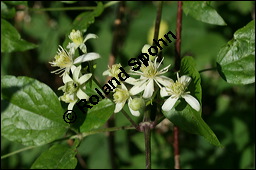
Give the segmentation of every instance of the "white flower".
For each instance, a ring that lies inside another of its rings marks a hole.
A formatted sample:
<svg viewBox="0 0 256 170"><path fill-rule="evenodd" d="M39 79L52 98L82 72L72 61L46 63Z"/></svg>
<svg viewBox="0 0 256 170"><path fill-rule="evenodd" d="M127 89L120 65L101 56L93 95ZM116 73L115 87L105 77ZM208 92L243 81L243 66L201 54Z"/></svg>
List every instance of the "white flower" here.
<svg viewBox="0 0 256 170"><path fill-rule="evenodd" d="M105 70L103 73L104 76L109 76L114 77L118 79L118 74L122 71L118 68L122 67L121 64L114 64L110 67L108 64L108 70Z"/></svg>
<svg viewBox="0 0 256 170"><path fill-rule="evenodd" d="M87 48L85 44L84 43L89 39L93 38L97 38L98 37L94 34L87 34L83 40L83 38L82 34L78 29L77 31L73 30L72 31L68 37L69 37L69 39L73 42L68 44L67 48L70 49L70 53L73 54L74 54L76 49L79 48L80 48L83 53L87 53Z"/></svg>
<svg viewBox="0 0 256 170"><path fill-rule="evenodd" d="M122 85L121 83L121 88L116 88L114 95L113 93L114 101L116 104L114 112L115 113L119 112L124 106L127 100L128 100L128 106L130 111L132 115L137 116L141 115L140 114L140 113L137 109L136 111L134 110L130 107L130 102L131 104L132 98L130 96L129 92L123 83Z"/></svg>
<svg viewBox="0 0 256 170"><path fill-rule="evenodd" d="M54 58L55 58L55 61L51 62L48 62L54 67L60 67L60 68L56 70L51 72L51 73L55 73L58 74L62 73L61 76L65 75L65 74L69 73L69 72L71 68L74 64L78 64L84 62L94 60L100 57L101 56L97 53L87 53L82 55L78 57L73 61L73 54L70 54L72 53L66 51L63 47L59 46L58 52L57 53Z"/></svg>
<svg viewBox="0 0 256 170"><path fill-rule="evenodd" d="M68 73L70 69L73 64L73 58L71 54L65 50L64 51L63 47L59 46L58 52L57 53L54 58L55 58L55 61L51 62L48 62L52 65L50 66L56 67L60 67L60 68L56 70L51 72L51 73L55 73L58 74L62 72L64 73L60 76L63 76L65 72L66 73Z"/></svg>
<svg viewBox="0 0 256 170"><path fill-rule="evenodd" d="M162 88L160 92L160 93L162 97L169 96L170 96L164 103L162 106L162 110L164 111L168 111L171 110L179 98L184 98L185 100L194 110L199 111L200 109L200 103L197 101L198 100L189 94L191 92L185 92L186 88L187 88L191 81L191 79L189 76L185 75L179 77L179 75L177 72L177 81L175 82L171 81L169 85L170 86L164 87Z"/></svg>
<svg viewBox="0 0 256 170"><path fill-rule="evenodd" d="M81 76L80 77L81 65L78 67L72 66L72 69L71 67L73 78L72 78L67 74L66 74L63 76L64 86L59 87L58 91L59 90L63 90L64 94L64 95L60 97L61 100L67 103L69 103L68 108L68 110L72 110L74 106L78 99L84 99L88 100L89 98L89 96L84 92L86 88L85 83L86 82L89 80L92 75L93 74L89 73Z"/></svg>
<svg viewBox="0 0 256 170"><path fill-rule="evenodd" d="M133 71L129 74L136 75L140 75L140 79L135 80L137 81L127 82L134 85L130 90L131 95L135 95L143 91L144 89L143 97L145 98L149 98L153 95L154 89L154 82L161 88L163 87L159 84L161 84L164 86L168 85L171 80L171 79L165 76L163 76L161 75L167 72L170 65L164 68L159 71L158 70L163 60L163 58L160 63L157 63L157 58L159 57L156 57L154 61L155 62L149 61L148 62L149 66L145 66L143 63L140 68L141 71Z"/></svg>

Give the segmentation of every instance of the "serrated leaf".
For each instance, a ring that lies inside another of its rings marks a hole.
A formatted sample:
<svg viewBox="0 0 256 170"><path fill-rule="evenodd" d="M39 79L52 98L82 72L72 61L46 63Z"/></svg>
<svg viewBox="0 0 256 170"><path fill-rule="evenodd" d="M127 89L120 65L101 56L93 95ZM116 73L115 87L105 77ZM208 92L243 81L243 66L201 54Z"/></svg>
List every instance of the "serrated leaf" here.
<svg viewBox="0 0 256 170"><path fill-rule="evenodd" d="M50 142L57 139L67 131L68 124L64 123L63 116L64 111L61 106L57 96L48 86L34 79L28 77L2 76L1 79L1 99L1 110L2 114L1 119L1 132L3 136L12 141L18 142L27 145L31 146L36 145L42 145Z"/></svg>
<svg viewBox="0 0 256 170"><path fill-rule="evenodd" d="M255 20L253 20L244 27L236 31L234 35L234 38L230 41L223 47L220 50L217 57L217 69L222 78L229 83L241 85L239 84L247 84L254 83L255 81Z"/></svg>
<svg viewBox="0 0 256 170"><path fill-rule="evenodd" d="M35 44L28 42L22 39L21 39L20 35L17 31L10 23L3 19L1 19L1 52L7 52L20 51L24 51L32 49L38 46L35 45Z"/></svg>
<svg viewBox="0 0 256 170"><path fill-rule="evenodd" d="M202 136L210 143L217 146L222 146L214 133L210 128L204 121L201 117L200 114L193 109L182 99L181 99L176 103L176 107L167 112L163 111L164 115L173 123L177 126L186 131L193 134L197 134Z"/></svg>
<svg viewBox="0 0 256 170"><path fill-rule="evenodd" d="M214 8L209 5L209 2L205 1L183 1L183 8L184 12L186 15L188 14L194 18L200 21L211 24L220 25L226 25L225 21L222 18L217 12Z"/></svg>
<svg viewBox="0 0 256 170"><path fill-rule="evenodd" d="M75 168L77 164L77 160L75 156L77 152L75 147L71 148L66 145L60 144L55 144L48 150L42 153L36 160L33 164L31 168L32 169L75 169Z"/></svg>

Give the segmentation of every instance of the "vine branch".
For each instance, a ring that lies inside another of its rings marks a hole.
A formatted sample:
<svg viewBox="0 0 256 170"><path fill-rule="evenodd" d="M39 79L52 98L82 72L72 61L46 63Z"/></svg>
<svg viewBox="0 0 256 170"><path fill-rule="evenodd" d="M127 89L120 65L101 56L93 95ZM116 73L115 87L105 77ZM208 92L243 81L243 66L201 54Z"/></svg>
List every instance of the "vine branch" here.
<svg viewBox="0 0 256 170"><path fill-rule="evenodd" d="M176 28L176 36L177 38L175 44L175 69L176 71L180 70L181 56L181 40L182 22L182 1L178 1L178 9L177 13ZM180 169L180 163L179 156L180 158L179 149L179 130L177 126L174 126L173 133L173 137L174 143L173 141L174 153L174 168L176 169Z"/></svg>

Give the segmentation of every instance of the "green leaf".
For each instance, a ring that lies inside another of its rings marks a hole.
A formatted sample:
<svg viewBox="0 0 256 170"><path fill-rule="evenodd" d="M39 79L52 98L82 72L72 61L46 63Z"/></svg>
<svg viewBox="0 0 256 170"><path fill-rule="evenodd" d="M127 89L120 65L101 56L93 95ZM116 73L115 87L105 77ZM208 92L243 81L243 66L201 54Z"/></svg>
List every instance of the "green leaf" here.
<svg viewBox="0 0 256 170"><path fill-rule="evenodd" d="M77 128L81 132L88 132L94 129L96 129L100 127L105 124L110 117L114 112L114 103L109 99L104 99L97 104L95 105L91 104L89 104L93 106L92 108L87 110L87 112L83 113L78 115L78 119L77 120L74 124L73 126Z"/></svg>
<svg viewBox="0 0 256 170"><path fill-rule="evenodd" d="M192 80L188 88L188 91L189 89L191 95L195 96L201 105L202 94L201 81L200 75L196 68L196 64L194 58L190 56L186 56L182 58L181 63L181 67L180 74L183 75L187 75L191 77L192 79Z"/></svg>
<svg viewBox="0 0 256 170"><path fill-rule="evenodd" d="M217 57L217 69L222 78L229 83L234 84L247 84L254 83L255 81L255 20L253 20L244 27L236 31L234 35L234 38L230 41L223 47L220 50Z"/></svg>
<svg viewBox="0 0 256 170"><path fill-rule="evenodd" d="M4 18L9 18L7 19L12 18L15 16L16 11L14 7L10 8L8 8L8 7L5 3L1 1L1 17Z"/></svg>
<svg viewBox="0 0 256 170"><path fill-rule="evenodd" d="M202 136L210 143L217 146L221 146L221 145L213 131L210 128L204 121L199 114L186 103L185 100L181 99L175 104L177 106L176 107L167 112L163 112L166 117L173 123L177 126L186 131L193 134L197 134Z"/></svg>
<svg viewBox="0 0 256 170"><path fill-rule="evenodd" d="M212 144L217 146L221 146L221 145L216 136L214 133L204 121L201 117L201 109L200 112L195 111L188 103L187 105L186 101L182 98L180 98L175 105L171 110L167 112L163 111L164 114L170 121L184 130L190 133L197 134L202 136L208 141ZM185 75L191 76L192 80L188 87L188 91L190 91L190 95L196 97L200 104L201 102L202 97L201 80L200 75L196 69L196 64L194 60L191 56L184 56L181 61L181 65L180 76Z"/></svg>
<svg viewBox="0 0 256 170"><path fill-rule="evenodd" d="M25 145L33 146L34 145L42 145L50 142L59 138L66 132L69 125L63 121L63 115L64 111L61 106L57 96L48 86L34 79L26 77L2 76L1 79L1 93L1 110L2 114L1 119L1 132L3 136L12 141L16 141Z"/></svg>
<svg viewBox="0 0 256 170"><path fill-rule="evenodd" d="M102 3L103 2L98 2L97 5L96 9L91 12L84 12L77 16L74 21L73 26L72 30L73 29L80 30L87 30L88 26L94 23L95 19L95 17L97 17L103 12L104 8L104 7Z"/></svg>
<svg viewBox="0 0 256 170"><path fill-rule="evenodd" d="M83 103L81 103L81 108L85 108L81 111L77 103L74 108L74 112L77 114L77 118L76 122L71 125L75 128L80 132L88 132L94 129L96 129L100 127L105 124L112 114L113 114L115 105L114 104L111 100L106 98L102 100L102 98L95 90L96 87L103 95L102 89L93 81L91 81L91 82L87 84L86 91L85 91L90 97L94 95L98 96L101 101L98 104L94 105L89 102L91 101L87 101L88 105L92 106L91 110L90 108L83 107ZM95 101L95 99L93 96L93 101Z"/></svg>
<svg viewBox="0 0 256 170"><path fill-rule="evenodd" d="M186 15L188 14L197 20L207 23L211 24L220 25L226 25L225 21L222 18L213 7L210 6L209 2L205 1L183 1L183 8L184 12Z"/></svg>
<svg viewBox="0 0 256 170"><path fill-rule="evenodd" d="M32 169L75 169L75 168L77 164L77 160L75 156L77 152L75 147L71 148L66 145L60 144L55 144L48 150L42 153L36 160L33 164L31 168Z"/></svg>
<svg viewBox="0 0 256 170"><path fill-rule="evenodd" d="M7 52L20 51L24 51L32 49L38 46L36 46L36 45L26 41L22 39L21 39L20 35L17 31L10 23L3 19L1 19L1 52Z"/></svg>

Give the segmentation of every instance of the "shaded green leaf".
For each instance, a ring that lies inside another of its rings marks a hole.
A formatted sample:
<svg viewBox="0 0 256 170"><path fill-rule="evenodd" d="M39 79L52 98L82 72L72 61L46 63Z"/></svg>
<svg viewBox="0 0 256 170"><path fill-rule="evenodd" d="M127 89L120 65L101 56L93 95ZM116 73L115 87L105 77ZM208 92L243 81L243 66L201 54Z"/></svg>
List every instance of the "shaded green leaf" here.
<svg viewBox="0 0 256 170"><path fill-rule="evenodd" d="M193 109L186 103L184 99L179 99L175 105L175 107L171 109L171 110L167 112L163 112L165 116L166 117L173 123L177 126L186 131L193 134L197 134L202 136L210 143L217 146L221 146L221 145L213 131L210 128L204 121L201 117L200 114Z"/></svg>
<svg viewBox="0 0 256 170"><path fill-rule="evenodd" d="M75 169L75 168L77 164L77 160L75 156L77 152L75 147L71 148L66 145L60 144L55 144L48 150L42 153L36 160L33 164L31 168L32 169Z"/></svg>
<svg viewBox="0 0 256 170"><path fill-rule="evenodd" d="M28 42L22 39L21 39L20 35L17 31L10 23L3 19L1 19L1 52L5 52L22 51L29 50L34 48L37 47L35 44Z"/></svg>
<svg viewBox="0 0 256 170"><path fill-rule="evenodd" d="M188 14L194 18L200 21L211 24L220 25L226 25L225 21L222 18L213 7L210 6L209 2L205 1L183 1L183 8L184 12L186 15Z"/></svg>
<svg viewBox="0 0 256 170"><path fill-rule="evenodd" d="M8 8L8 7L5 3L1 1L1 17L4 18L13 18L15 15L16 11L14 7Z"/></svg>
<svg viewBox="0 0 256 170"><path fill-rule="evenodd" d="M96 129L100 127L105 124L112 114L113 114L114 110L114 103L109 99L104 99L95 105L91 104L89 104L90 102L87 103L92 106L93 106L92 108L87 110L87 113L85 110L85 113L79 114L78 117L77 121L75 122L73 126L77 128L81 132L88 132L94 129Z"/></svg>
<svg viewBox="0 0 256 170"><path fill-rule="evenodd" d="M50 142L57 139L66 132L68 125L63 120L63 114L64 112L57 97L53 91L46 85L34 79L26 77L2 76L1 79L2 92L1 95L1 110L2 114L1 119L1 132L3 136L12 141L16 141L25 145L42 145Z"/></svg>
<svg viewBox="0 0 256 170"><path fill-rule="evenodd" d="M217 68L219 73L223 79L229 83L236 84L247 84L254 83L255 81L255 21L253 20L244 27L236 31L234 35L234 38L230 41L223 47L220 50L217 57Z"/></svg>

